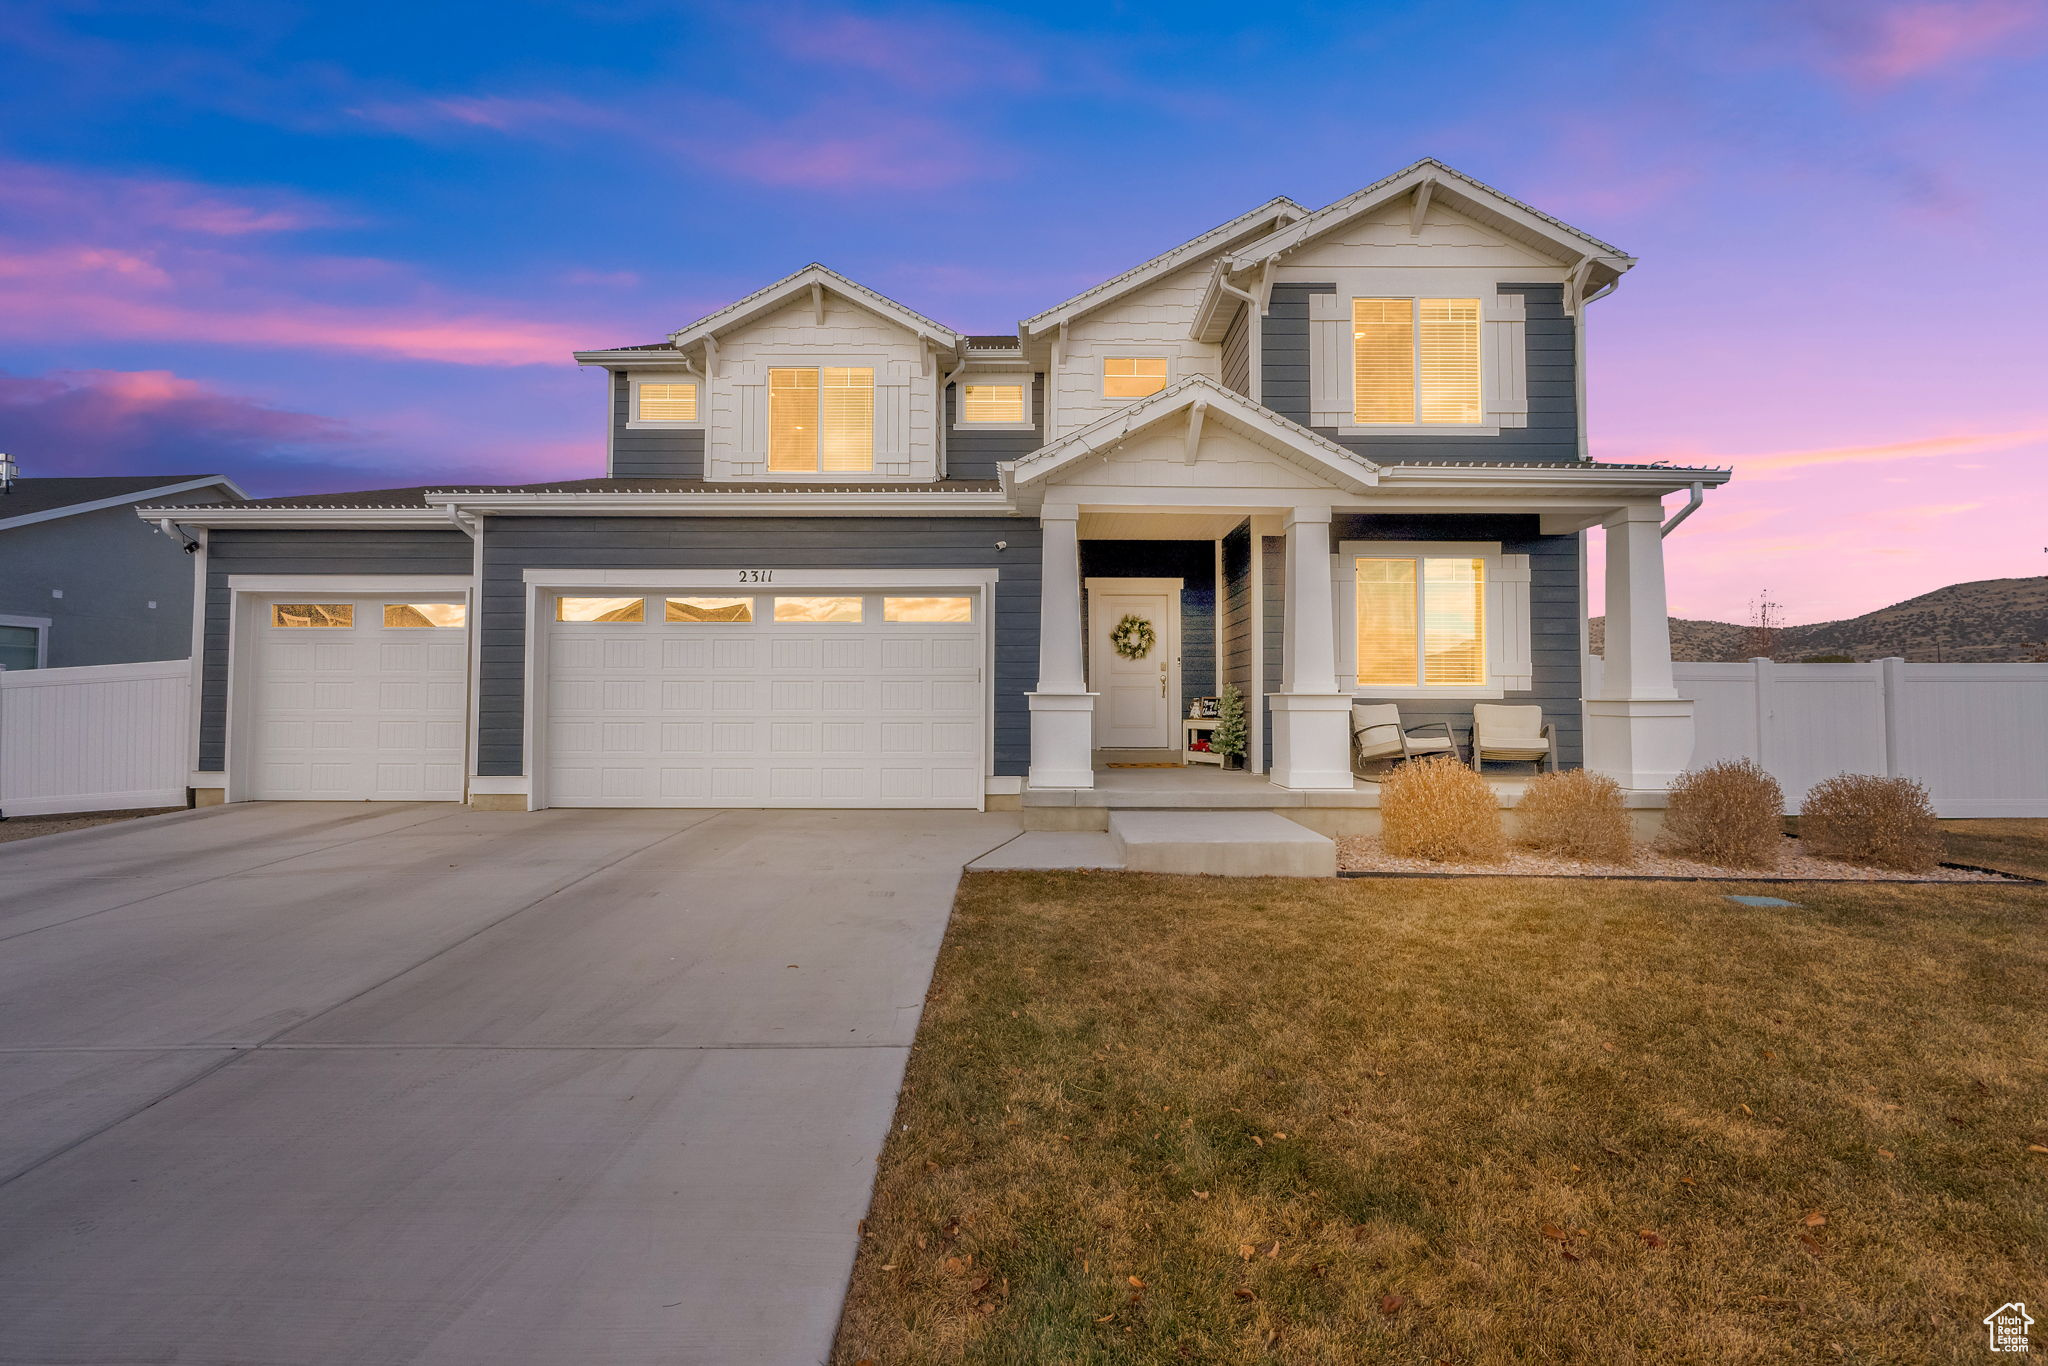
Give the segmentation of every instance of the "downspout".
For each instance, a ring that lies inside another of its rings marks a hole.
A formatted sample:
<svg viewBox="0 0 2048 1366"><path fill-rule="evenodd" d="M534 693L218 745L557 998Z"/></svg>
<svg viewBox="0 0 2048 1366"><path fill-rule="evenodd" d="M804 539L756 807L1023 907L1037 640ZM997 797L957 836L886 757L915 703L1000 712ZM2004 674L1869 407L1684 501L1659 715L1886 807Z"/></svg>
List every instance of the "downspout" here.
<svg viewBox="0 0 2048 1366"><path fill-rule="evenodd" d="M1701 506L1704 500L1704 485L1700 482L1694 482L1691 486L1690 495L1686 505L1662 524L1659 535L1666 538L1674 529Z"/></svg>
<svg viewBox="0 0 2048 1366"><path fill-rule="evenodd" d="M1606 296L1618 289L1619 277L1610 281L1590 294L1581 295L1575 300L1570 296L1580 288L1581 273L1576 267L1571 278L1567 283L1565 303L1567 310L1574 318L1574 378L1577 415L1578 459L1590 462L1589 427L1586 375L1586 306Z"/></svg>
<svg viewBox="0 0 2048 1366"><path fill-rule="evenodd" d="M1258 295L1234 285L1225 271L1218 274L1218 286L1226 293L1244 301L1247 311L1248 349L1248 398L1255 403L1262 403L1262 354L1263 312L1261 300Z"/></svg>

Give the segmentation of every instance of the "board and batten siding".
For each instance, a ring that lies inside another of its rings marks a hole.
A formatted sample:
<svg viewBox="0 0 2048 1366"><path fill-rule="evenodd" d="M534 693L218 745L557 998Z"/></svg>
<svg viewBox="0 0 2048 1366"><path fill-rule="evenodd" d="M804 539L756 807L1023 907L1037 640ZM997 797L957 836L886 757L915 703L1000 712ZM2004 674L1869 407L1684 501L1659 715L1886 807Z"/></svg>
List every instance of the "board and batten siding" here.
<svg viewBox="0 0 2048 1366"><path fill-rule="evenodd" d="M1315 427L1320 435L1382 463L1454 459L1514 462L1576 461L1579 454L1573 320L1564 313L1559 284L1500 284L1497 292L1519 294L1524 298L1528 425L1502 429L1497 435L1393 434L1346 435L1331 427ZM1305 426L1311 423L1309 295L1335 293L1335 284L1276 283L1262 334L1262 400L1266 406Z"/></svg>
<svg viewBox="0 0 2048 1366"><path fill-rule="evenodd" d="M612 414L611 476L617 478L702 478L704 471L705 428L630 428L632 399L630 376L622 372L611 375L613 391ZM665 372L655 379L669 378L698 382L697 376ZM705 399L700 387L700 406Z"/></svg>
<svg viewBox="0 0 2048 1366"><path fill-rule="evenodd" d="M1577 535L1542 536L1535 515L1372 515L1339 513L1332 519L1331 542L1384 540L1500 542L1502 554L1530 556L1530 613L1531 689L1505 692L1500 703L1542 706L1545 720L1556 727L1560 766L1576 767L1582 763L1582 705L1579 552ZM1268 693L1279 691L1283 642L1285 538L1268 536L1264 539L1265 675ZM1396 702L1406 726L1448 721L1461 745L1469 745L1473 701L1464 699L1378 698L1360 694L1357 703Z"/></svg>
<svg viewBox="0 0 2048 1366"><path fill-rule="evenodd" d="M231 598L228 582L230 575L390 576L394 577L471 576L474 565L473 541L459 530L215 529L208 534L199 721L198 769L203 772L225 771Z"/></svg>
<svg viewBox="0 0 2048 1366"><path fill-rule="evenodd" d="M1033 430L982 430L954 425L959 399L959 381L946 390L946 478L960 480L998 480L998 464L1023 458L1043 444L1045 379L1044 374L1034 374L1030 388ZM973 382L970 375L964 382Z"/></svg>
<svg viewBox="0 0 2048 1366"><path fill-rule="evenodd" d="M690 570L951 568L999 571L991 628L994 654L994 773L1020 776L1029 764L1027 693L1036 684L1041 533L1036 520L1018 518L772 517L510 517L488 519L483 540L484 569L479 596L478 773L486 777L524 774L526 569Z"/></svg>

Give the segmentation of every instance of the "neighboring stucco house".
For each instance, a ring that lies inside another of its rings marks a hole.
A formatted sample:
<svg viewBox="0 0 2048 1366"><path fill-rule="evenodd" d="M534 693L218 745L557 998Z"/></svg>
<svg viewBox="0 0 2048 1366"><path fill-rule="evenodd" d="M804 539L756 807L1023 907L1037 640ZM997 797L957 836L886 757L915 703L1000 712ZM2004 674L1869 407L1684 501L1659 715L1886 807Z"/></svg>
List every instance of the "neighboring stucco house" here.
<svg viewBox="0 0 2048 1366"><path fill-rule="evenodd" d="M968 336L815 264L651 343L577 353L608 373L608 476L535 485L396 489L170 510L197 537L206 610L193 783L203 799L411 797L517 807L584 805L978 806L1091 787L1100 750L1176 750L1188 701L1235 683L1251 701L1251 764L1281 790L1350 790L1349 717L1353 701L1398 702L1408 716L1468 728L1476 700L1533 702L1557 728L1562 755L1654 792L1687 763L1691 710L1671 686L1661 542L1663 496L1722 484L1727 471L1590 462L1585 445L1583 312L1634 264L1614 247L1429 159L1316 211L1277 198L1022 322L1014 336ZM1600 697L1582 688L1586 528L1606 525L1608 645ZM1157 647L1128 660L1108 640L1126 616L1154 624Z"/></svg>
<svg viewBox="0 0 2048 1366"><path fill-rule="evenodd" d="M241 500L245 495L231 480L215 475L16 478L0 496L0 668L15 670L181 659L192 653L192 564L182 549L183 538L136 518L135 508L143 502L165 507Z"/></svg>

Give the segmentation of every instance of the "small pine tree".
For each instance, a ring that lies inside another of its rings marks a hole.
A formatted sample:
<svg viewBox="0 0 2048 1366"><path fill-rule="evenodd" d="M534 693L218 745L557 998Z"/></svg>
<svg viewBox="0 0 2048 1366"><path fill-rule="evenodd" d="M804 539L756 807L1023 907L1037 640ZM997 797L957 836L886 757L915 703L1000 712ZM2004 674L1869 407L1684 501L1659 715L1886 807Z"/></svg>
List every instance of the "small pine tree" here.
<svg viewBox="0 0 2048 1366"><path fill-rule="evenodd" d="M1243 695L1235 685L1225 684L1220 693L1217 722L1210 736L1211 750L1226 758L1240 758L1245 754L1248 740L1248 729Z"/></svg>

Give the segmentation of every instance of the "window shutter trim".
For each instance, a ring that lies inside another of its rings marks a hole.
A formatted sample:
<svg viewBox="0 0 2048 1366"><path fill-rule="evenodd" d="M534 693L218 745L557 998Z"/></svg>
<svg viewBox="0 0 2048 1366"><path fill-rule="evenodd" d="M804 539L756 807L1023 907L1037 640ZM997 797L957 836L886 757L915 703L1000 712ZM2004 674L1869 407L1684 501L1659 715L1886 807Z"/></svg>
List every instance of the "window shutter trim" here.
<svg viewBox="0 0 2048 1366"><path fill-rule="evenodd" d="M1486 422L1501 428L1526 428L1528 419L1526 324L1526 300L1521 293L1501 293L1489 301L1486 314L1484 346L1486 354Z"/></svg>
<svg viewBox="0 0 2048 1366"><path fill-rule="evenodd" d="M1528 691L1533 688L1531 588L1531 557L1525 554L1502 554L1495 567L1495 580L1499 587L1496 639L1499 647L1496 668L1503 691Z"/></svg>
<svg viewBox="0 0 2048 1366"><path fill-rule="evenodd" d="M1352 356L1349 300L1334 293L1309 294L1310 370L1310 426L1331 427L1350 425Z"/></svg>

